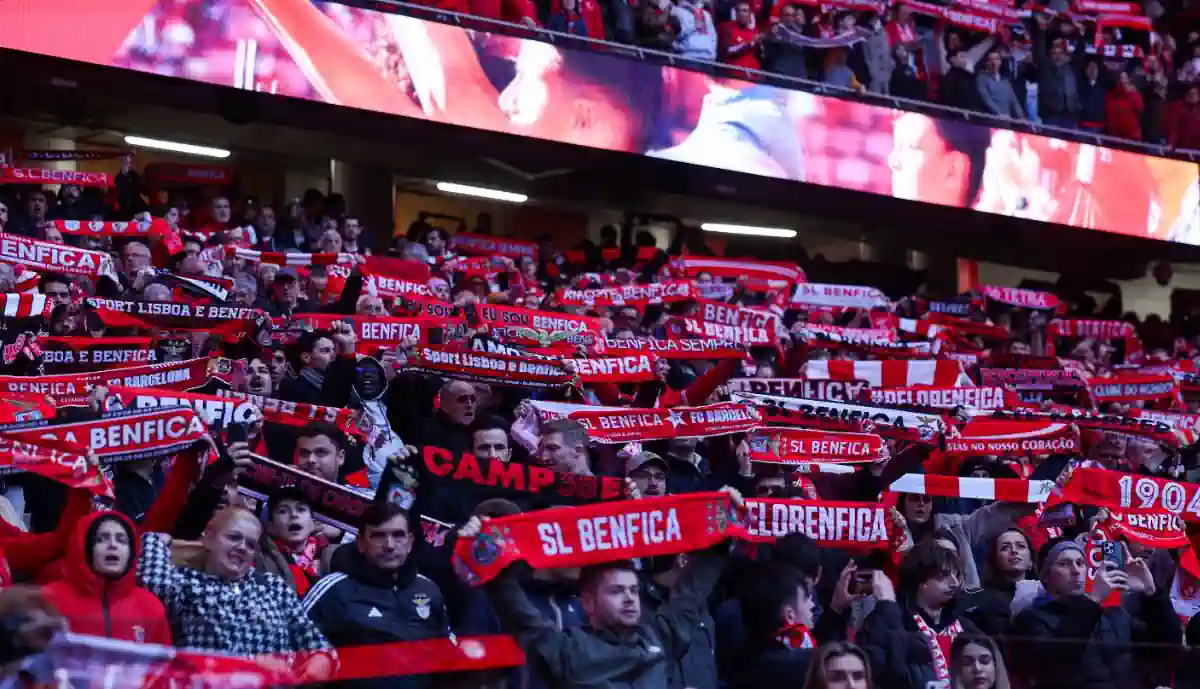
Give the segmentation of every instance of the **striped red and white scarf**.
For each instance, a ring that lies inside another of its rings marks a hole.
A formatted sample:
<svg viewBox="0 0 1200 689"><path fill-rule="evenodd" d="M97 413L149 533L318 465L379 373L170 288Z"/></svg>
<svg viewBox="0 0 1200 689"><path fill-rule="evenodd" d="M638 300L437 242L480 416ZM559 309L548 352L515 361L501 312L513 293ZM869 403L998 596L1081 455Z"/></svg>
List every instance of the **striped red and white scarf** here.
<svg viewBox="0 0 1200 689"><path fill-rule="evenodd" d="M885 388L901 388L922 385L944 387L965 387L974 385L965 371L961 362L953 360L894 360L876 361L814 360L805 363L800 373L801 377L812 380L866 381L870 387Z"/></svg>

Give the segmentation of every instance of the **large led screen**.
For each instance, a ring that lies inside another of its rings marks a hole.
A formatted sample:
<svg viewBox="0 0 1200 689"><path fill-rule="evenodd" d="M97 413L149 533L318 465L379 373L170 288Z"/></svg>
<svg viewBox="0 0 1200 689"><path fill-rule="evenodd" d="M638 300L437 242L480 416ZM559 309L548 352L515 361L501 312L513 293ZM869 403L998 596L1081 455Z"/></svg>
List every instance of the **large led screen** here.
<svg viewBox="0 0 1200 689"><path fill-rule="evenodd" d="M0 4L0 46L42 54L487 130L841 188L1133 236L1200 244L1200 186L1196 164L1005 130L935 119L925 115L708 75L597 52L560 48L541 41L493 34L403 16L308 0L8 0Z"/></svg>

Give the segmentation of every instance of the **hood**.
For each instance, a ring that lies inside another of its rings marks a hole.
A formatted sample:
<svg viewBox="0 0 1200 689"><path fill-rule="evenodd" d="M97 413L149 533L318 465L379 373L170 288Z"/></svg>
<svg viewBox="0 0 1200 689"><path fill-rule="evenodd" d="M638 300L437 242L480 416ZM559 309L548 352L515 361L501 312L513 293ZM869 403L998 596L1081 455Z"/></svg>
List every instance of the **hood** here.
<svg viewBox="0 0 1200 689"><path fill-rule="evenodd" d="M88 515L79 521L72 532L66 552L66 569L64 573L65 582L80 592L90 597L100 597L105 591L107 585L109 595L119 597L128 594L136 585L135 569L140 549L138 533L132 521L125 516L115 511L100 511ZM87 543L88 537L102 519L115 519L122 523L130 535L132 548L128 566L124 574L117 580L109 580L97 574L92 568L90 562L90 550Z"/></svg>

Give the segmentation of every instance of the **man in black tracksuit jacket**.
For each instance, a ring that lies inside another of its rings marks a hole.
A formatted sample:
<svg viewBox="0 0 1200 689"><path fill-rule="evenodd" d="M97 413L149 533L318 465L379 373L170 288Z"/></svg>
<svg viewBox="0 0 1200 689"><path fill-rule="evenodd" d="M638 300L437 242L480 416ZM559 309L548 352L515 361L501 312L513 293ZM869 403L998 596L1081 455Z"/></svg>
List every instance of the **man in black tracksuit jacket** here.
<svg viewBox="0 0 1200 689"><path fill-rule="evenodd" d="M382 502L365 510L356 544L340 547L333 557L333 572L319 580L307 593L302 603L303 609L334 646L342 646L413 641L450 636L450 629L441 591L432 581L419 574L408 556L413 544L414 532L407 513L395 505ZM354 682L356 688L423 689L432 686L432 678L428 676L394 678L382 677Z"/></svg>

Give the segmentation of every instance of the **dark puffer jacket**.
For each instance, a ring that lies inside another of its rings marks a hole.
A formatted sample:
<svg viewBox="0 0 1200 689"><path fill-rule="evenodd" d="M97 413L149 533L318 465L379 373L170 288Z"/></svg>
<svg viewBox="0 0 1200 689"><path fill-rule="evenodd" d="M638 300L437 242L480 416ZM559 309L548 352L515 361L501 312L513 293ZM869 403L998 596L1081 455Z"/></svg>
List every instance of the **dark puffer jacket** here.
<svg viewBox="0 0 1200 689"><path fill-rule="evenodd" d="M1165 661L1178 651L1182 636L1181 624L1165 591L1159 590L1150 596L1138 596L1134 603L1139 610L1136 617L1122 607L1104 608L1085 595L1077 595L1062 599L1040 599L1016 617L1009 643L1015 665L1029 676L1031 686L1041 689L1064 687L1082 687L1088 689L1136 689L1160 685L1151 672L1156 660Z"/></svg>
<svg viewBox="0 0 1200 689"><path fill-rule="evenodd" d="M876 686L892 689L924 689L937 679L931 649L917 627L912 606L889 601L880 601L866 618L856 640L869 657ZM961 622L963 634L980 634L974 623L957 613L962 602L955 600L944 609L939 620L935 622L926 617L925 621L934 632L940 633L957 621Z"/></svg>

